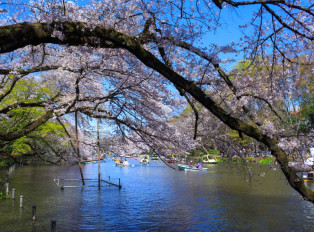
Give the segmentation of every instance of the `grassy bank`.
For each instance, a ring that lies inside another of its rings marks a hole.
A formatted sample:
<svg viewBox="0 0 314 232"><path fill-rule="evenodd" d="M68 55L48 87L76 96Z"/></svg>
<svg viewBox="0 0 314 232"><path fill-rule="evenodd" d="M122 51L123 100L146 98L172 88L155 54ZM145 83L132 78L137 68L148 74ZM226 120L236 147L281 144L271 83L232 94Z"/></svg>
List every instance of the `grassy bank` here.
<svg viewBox="0 0 314 232"><path fill-rule="evenodd" d="M271 157L264 158L260 157L247 157L243 158L237 157L230 157L232 158L226 157L214 157L214 159L218 162L228 162L228 161L240 163L247 162L254 162L262 164L268 164L273 163L275 162L275 158Z"/></svg>

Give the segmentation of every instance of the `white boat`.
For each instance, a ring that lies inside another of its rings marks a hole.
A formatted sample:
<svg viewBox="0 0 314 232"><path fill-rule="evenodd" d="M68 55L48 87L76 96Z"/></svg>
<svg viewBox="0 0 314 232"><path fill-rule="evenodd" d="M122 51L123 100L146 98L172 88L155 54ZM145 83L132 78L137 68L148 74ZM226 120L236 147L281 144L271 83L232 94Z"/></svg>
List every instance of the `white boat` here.
<svg viewBox="0 0 314 232"><path fill-rule="evenodd" d="M122 162L118 161L115 162L116 166L131 166L131 164L127 161L126 160Z"/></svg>
<svg viewBox="0 0 314 232"><path fill-rule="evenodd" d="M310 148L310 151L311 157L307 159L304 163L306 165L310 166L314 166L314 148Z"/></svg>
<svg viewBox="0 0 314 232"><path fill-rule="evenodd" d="M314 166L314 157L310 157L312 158L308 158L304 163L305 165Z"/></svg>
<svg viewBox="0 0 314 232"><path fill-rule="evenodd" d="M202 163L205 164L217 164L217 161L214 159L212 159L208 156L210 155L204 155L202 158Z"/></svg>
<svg viewBox="0 0 314 232"><path fill-rule="evenodd" d="M178 165L179 170L183 170L198 171L206 171L209 169L207 168L199 168L192 166L191 168L189 165L179 164Z"/></svg>
<svg viewBox="0 0 314 232"><path fill-rule="evenodd" d="M143 164L149 164L149 155L140 155L140 163Z"/></svg>
<svg viewBox="0 0 314 232"><path fill-rule="evenodd" d="M205 164L217 164L217 161L214 159L208 159L208 160L203 163Z"/></svg>

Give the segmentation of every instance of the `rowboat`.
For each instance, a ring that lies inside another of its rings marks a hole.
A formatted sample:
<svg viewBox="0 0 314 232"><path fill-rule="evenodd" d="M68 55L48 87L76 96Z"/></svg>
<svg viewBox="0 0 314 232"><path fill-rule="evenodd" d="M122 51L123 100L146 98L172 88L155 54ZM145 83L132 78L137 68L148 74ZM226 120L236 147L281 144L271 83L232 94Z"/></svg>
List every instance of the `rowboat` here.
<svg viewBox="0 0 314 232"><path fill-rule="evenodd" d="M208 156L210 155L203 155L202 158L202 163L205 164L217 164L217 161L214 159L212 159Z"/></svg>
<svg viewBox="0 0 314 232"><path fill-rule="evenodd" d="M121 161L117 161L115 162L116 166L122 166L120 167L125 166L131 166L131 164L127 161L119 162Z"/></svg>
<svg viewBox="0 0 314 232"><path fill-rule="evenodd" d="M140 163L143 164L149 164L149 155L140 155Z"/></svg>
<svg viewBox="0 0 314 232"><path fill-rule="evenodd" d="M98 158L92 159L94 158L92 158L85 160L81 160L81 163L92 162L98 161ZM104 157L101 157L100 160L104 160Z"/></svg>
<svg viewBox="0 0 314 232"><path fill-rule="evenodd" d="M179 170L183 170L198 171L206 171L209 169L207 168L197 168L192 166L191 168L189 165L179 164L178 165Z"/></svg>
<svg viewBox="0 0 314 232"><path fill-rule="evenodd" d="M159 158L157 154L152 154L151 160L158 160Z"/></svg>

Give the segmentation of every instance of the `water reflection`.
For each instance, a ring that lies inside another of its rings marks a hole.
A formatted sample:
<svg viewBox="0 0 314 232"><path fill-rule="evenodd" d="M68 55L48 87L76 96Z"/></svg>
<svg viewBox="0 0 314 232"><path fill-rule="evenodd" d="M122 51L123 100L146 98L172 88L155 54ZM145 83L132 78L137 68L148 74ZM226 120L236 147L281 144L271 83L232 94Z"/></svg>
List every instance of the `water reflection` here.
<svg viewBox="0 0 314 232"><path fill-rule="evenodd" d="M11 188L16 188L16 196L23 194L25 198L25 205L23 209L19 209L18 199L12 200L0 201L0 231L50 231L50 220L57 220L57 231L188 231L312 231L314 213L312 204L302 200L285 182L280 171L269 171L269 166L251 166L253 173L266 172L265 178L261 178L256 175L251 183L246 182L243 173L236 174L241 168L224 164L212 165L207 172L175 171L156 161L146 165L140 165L138 161L129 159L129 162L135 166L117 167L110 161L101 164L101 172L104 180L110 176L112 181L117 182L121 178L122 189L104 184L99 192L97 182L87 181L87 186L83 188L67 188L62 192L53 181L54 176L62 176L66 178L80 178L79 169L73 166L31 166L19 168L10 175ZM83 165L83 170L86 178L98 178L97 162ZM31 205L37 205L37 222L33 225L31 221Z"/></svg>

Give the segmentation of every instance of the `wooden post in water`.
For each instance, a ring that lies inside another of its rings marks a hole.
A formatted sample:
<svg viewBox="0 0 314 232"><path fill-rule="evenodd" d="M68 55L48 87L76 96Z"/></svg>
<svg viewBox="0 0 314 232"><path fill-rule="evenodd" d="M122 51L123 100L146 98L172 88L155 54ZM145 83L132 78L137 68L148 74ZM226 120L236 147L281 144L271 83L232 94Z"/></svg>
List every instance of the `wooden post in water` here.
<svg viewBox="0 0 314 232"><path fill-rule="evenodd" d="M23 208L23 195L20 195L20 208Z"/></svg>
<svg viewBox="0 0 314 232"><path fill-rule="evenodd" d="M83 186L85 185L84 177L83 175L81 162L80 151L79 147L78 132L78 113L79 112L75 111L75 123L76 139L76 148L78 160L80 172Z"/></svg>
<svg viewBox="0 0 314 232"><path fill-rule="evenodd" d="M12 199L16 198L15 197L15 188L13 188L12 191Z"/></svg>
<svg viewBox="0 0 314 232"><path fill-rule="evenodd" d="M10 195L9 194L9 183L7 183L9 182L5 183L6 192L6 196Z"/></svg>
<svg viewBox="0 0 314 232"><path fill-rule="evenodd" d="M9 192L9 173L7 169L6 173L5 186L6 192L6 196L8 196Z"/></svg>
<svg viewBox="0 0 314 232"><path fill-rule="evenodd" d="M56 230L56 220L51 220L51 232L55 232Z"/></svg>
<svg viewBox="0 0 314 232"><path fill-rule="evenodd" d="M6 173L6 177L5 182L8 183L9 181L9 173L7 169Z"/></svg>
<svg viewBox="0 0 314 232"><path fill-rule="evenodd" d="M110 184L110 175L109 177L109 184ZM109 185L109 186L110 186L110 185Z"/></svg>
<svg viewBox="0 0 314 232"><path fill-rule="evenodd" d="M36 218L36 205L32 206L32 221L35 222Z"/></svg>
<svg viewBox="0 0 314 232"><path fill-rule="evenodd" d="M97 140L98 156L98 189L100 189L100 142L99 127L99 119L97 116ZM96 114L98 117L98 107L96 110Z"/></svg>
<svg viewBox="0 0 314 232"><path fill-rule="evenodd" d="M63 190L64 190L64 178L61 182L61 186L60 189Z"/></svg>

